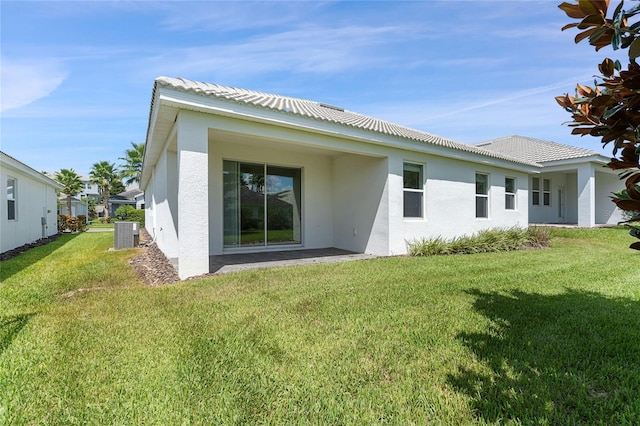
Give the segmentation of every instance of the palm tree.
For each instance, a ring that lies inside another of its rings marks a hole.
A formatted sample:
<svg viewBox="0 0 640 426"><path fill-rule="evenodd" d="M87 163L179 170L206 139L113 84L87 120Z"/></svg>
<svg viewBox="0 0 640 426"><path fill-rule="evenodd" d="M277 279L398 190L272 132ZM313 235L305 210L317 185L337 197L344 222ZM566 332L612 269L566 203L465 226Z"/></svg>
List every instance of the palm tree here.
<svg viewBox="0 0 640 426"><path fill-rule="evenodd" d="M102 193L103 200L103 204L105 211L105 218L108 219L110 218L108 202L109 198L109 189L113 182L119 178L115 168L115 164L107 161L99 161L101 162L94 163L90 172L90 176L91 182L98 185Z"/></svg>
<svg viewBox="0 0 640 426"><path fill-rule="evenodd" d="M145 143L137 143L131 142L132 149L125 149L125 157L120 157L119 160L123 160L125 163L119 167L121 176L124 180L125 185L130 185L134 183L139 183L141 175L144 156Z"/></svg>
<svg viewBox="0 0 640 426"><path fill-rule="evenodd" d="M79 176L73 169L60 169L60 171L55 173L55 180L60 183L63 187L62 191L67 197L67 205L68 215L71 216L72 214L72 197L82 191L84 185Z"/></svg>

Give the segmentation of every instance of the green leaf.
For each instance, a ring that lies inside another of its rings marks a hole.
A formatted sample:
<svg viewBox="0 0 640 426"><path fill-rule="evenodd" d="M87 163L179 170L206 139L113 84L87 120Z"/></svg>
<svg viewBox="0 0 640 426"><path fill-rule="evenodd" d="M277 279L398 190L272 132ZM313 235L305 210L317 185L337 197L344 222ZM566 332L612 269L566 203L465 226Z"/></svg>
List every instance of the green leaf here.
<svg viewBox="0 0 640 426"><path fill-rule="evenodd" d="M613 14L614 19L621 15L622 9L624 2L625 1L621 1L617 7L616 8Z"/></svg>
<svg viewBox="0 0 640 426"><path fill-rule="evenodd" d="M614 50L618 50L620 48L621 40L621 36L620 29L618 28L616 28L613 35L611 44Z"/></svg>
<svg viewBox="0 0 640 426"><path fill-rule="evenodd" d="M628 53L630 59L634 59L640 56L640 38L637 38L630 44Z"/></svg>

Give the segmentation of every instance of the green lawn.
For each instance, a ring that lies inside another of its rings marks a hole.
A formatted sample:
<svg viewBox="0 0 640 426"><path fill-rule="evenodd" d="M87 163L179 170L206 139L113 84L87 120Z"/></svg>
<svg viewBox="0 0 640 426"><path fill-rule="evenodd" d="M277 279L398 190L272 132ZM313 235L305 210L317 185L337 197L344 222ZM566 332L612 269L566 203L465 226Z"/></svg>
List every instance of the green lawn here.
<svg viewBox="0 0 640 426"><path fill-rule="evenodd" d="M107 424L448 424L635 424L640 418L640 253L627 249L632 239L621 229L555 230L550 249L500 253L416 258L399 257L337 264L250 271L159 287L143 286L127 263L137 250L110 252L114 235L95 233L63 236L54 242L0 264L0 424L102 425Z"/></svg>

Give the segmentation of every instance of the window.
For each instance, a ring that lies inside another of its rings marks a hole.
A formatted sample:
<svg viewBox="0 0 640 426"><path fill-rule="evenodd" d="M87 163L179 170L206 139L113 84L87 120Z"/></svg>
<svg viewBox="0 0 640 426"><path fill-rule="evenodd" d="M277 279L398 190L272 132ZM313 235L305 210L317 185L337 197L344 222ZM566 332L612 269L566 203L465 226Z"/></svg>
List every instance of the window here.
<svg viewBox="0 0 640 426"><path fill-rule="evenodd" d="M489 176L485 174L476 173L476 218L488 218L489 204L489 199L488 195L489 191Z"/></svg>
<svg viewBox="0 0 640 426"><path fill-rule="evenodd" d="M550 189L551 185L550 183L550 179L543 179L543 205L546 206L550 206L551 193Z"/></svg>
<svg viewBox="0 0 640 426"><path fill-rule="evenodd" d="M538 178L532 178L532 204L535 205L540 205L540 179Z"/></svg>
<svg viewBox="0 0 640 426"><path fill-rule="evenodd" d="M9 177L7 180L6 192L7 194L7 220L16 220L16 194L17 196L16 187L16 179Z"/></svg>
<svg viewBox="0 0 640 426"><path fill-rule="evenodd" d="M301 169L232 161L225 160L223 164L223 182L224 188L223 207L224 247L251 247L296 244L301 244Z"/></svg>
<svg viewBox="0 0 640 426"><path fill-rule="evenodd" d="M516 199L515 195L516 189L516 179L514 178L505 177L505 209L510 210L515 210L515 205Z"/></svg>
<svg viewBox="0 0 640 426"><path fill-rule="evenodd" d="M551 184L550 179L542 179L542 187L541 189L540 182L540 178L532 178L532 205L540 205L540 195L542 189L542 202L544 206L550 206L551 194Z"/></svg>
<svg viewBox="0 0 640 426"><path fill-rule="evenodd" d="M423 165L410 163L403 163L403 200L404 218L423 218L423 213L424 186L423 181Z"/></svg>

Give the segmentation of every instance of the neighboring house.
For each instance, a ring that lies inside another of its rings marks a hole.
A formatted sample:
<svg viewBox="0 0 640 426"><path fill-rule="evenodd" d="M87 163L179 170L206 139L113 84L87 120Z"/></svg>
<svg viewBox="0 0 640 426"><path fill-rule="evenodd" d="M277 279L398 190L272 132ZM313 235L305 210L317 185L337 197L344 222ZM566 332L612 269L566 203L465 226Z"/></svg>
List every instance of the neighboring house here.
<svg viewBox="0 0 640 426"><path fill-rule="evenodd" d="M70 216L76 217L80 215L88 216L88 203L86 199L80 199L78 195L72 196L71 203L71 212ZM61 192L58 199L58 214L65 215L69 215L67 203L67 196Z"/></svg>
<svg viewBox="0 0 640 426"><path fill-rule="evenodd" d="M0 182L2 182L0 206L0 252L5 252L15 248L58 233L57 222L57 196L56 192L62 189L61 185L48 177L4 153L0 151Z"/></svg>
<svg viewBox="0 0 640 426"><path fill-rule="evenodd" d="M100 200L100 195L99 186L96 184L91 182L91 179L88 177L83 175L79 175L81 180L83 184L83 188L81 192L76 195L81 199L84 198L88 198L92 199L97 202L101 201Z"/></svg>
<svg viewBox="0 0 640 426"><path fill-rule="evenodd" d="M176 263L181 278L209 273L209 256L229 253L335 247L351 251L385 256L407 253L407 240L432 236L453 237L495 227L526 226L529 222L529 176L539 174L542 168L537 162L510 156L422 132L318 102L180 79L160 77L155 81L151 103L141 187L145 191L146 226L166 256Z"/></svg>
<svg viewBox="0 0 640 426"><path fill-rule="evenodd" d="M144 192L137 188L131 188L124 192L114 195L109 198L109 208L110 216L113 217L115 216L115 211L121 206L125 205L129 205L137 209L144 208Z"/></svg>
<svg viewBox="0 0 640 426"><path fill-rule="evenodd" d="M622 211L615 206L610 197L612 193L624 189L624 184L618 177L616 172L605 166L611 159L591 150L520 136L511 136L476 144L480 148L529 162L535 162L542 166L540 173L529 175L529 223L576 224L582 227L591 227L604 224L614 224L622 220Z"/></svg>
<svg viewBox="0 0 640 426"><path fill-rule="evenodd" d="M76 217L79 215L84 215L88 217L88 206L87 199L92 199L97 202L99 202L99 190L96 184L91 183L90 178L82 175L78 175L82 183L82 188L80 192L72 196L72 207L71 216ZM58 203L58 214L69 215L67 204L67 195L63 193L60 193ZM46 176L53 180L56 180L56 173L46 173Z"/></svg>

